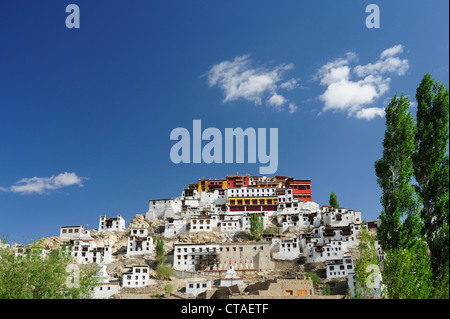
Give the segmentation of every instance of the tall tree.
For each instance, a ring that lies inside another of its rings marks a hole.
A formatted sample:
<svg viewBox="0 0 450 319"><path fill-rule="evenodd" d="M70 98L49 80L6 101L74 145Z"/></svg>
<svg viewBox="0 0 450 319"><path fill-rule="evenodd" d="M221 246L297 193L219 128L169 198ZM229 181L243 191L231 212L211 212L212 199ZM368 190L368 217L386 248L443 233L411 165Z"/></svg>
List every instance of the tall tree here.
<svg viewBox="0 0 450 319"><path fill-rule="evenodd" d="M412 156L414 152L414 142L416 127L409 109L410 103L409 98L402 94L399 98L396 94L392 99L386 110L386 129L383 141L383 157L375 162L375 170L378 183L382 190L381 202L383 209L380 217L381 223L378 232L378 236L382 247L386 250L406 247L414 241L420 233L421 225L420 217L418 211L418 199L414 188L411 183L413 175L413 167Z"/></svg>
<svg viewBox="0 0 450 319"><path fill-rule="evenodd" d="M252 214L250 218L250 238L255 239L259 239L264 230L264 223L263 218L261 215L257 214Z"/></svg>
<svg viewBox="0 0 450 319"><path fill-rule="evenodd" d="M431 297L433 289L432 272L428 255L428 248L425 242L421 240L416 240L409 248L397 248L387 251L383 264L383 282L385 289L383 292L385 297L392 299L425 299Z"/></svg>
<svg viewBox="0 0 450 319"><path fill-rule="evenodd" d="M449 90L441 83L432 79L431 75L427 72L416 91L417 109L417 131L415 135L415 146L416 150L413 155L414 171L414 176L417 183L417 191L422 199L422 207L421 216L424 221L423 234L428 244L431 254L432 267L435 277L441 277L443 272L448 272L449 250L449 158L447 154L447 147L449 139ZM447 275L447 286L448 284L448 273Z"/></svg>
<svg viewBox="0 0 450 319"><path fill-rule="evenodd" d="M358 246L359 258L355 260L355 265L354 269L355 273L355 278L354 297L358 299L361 298L367 298L375 291L375 283L370 282L372 274L369 269L379 270L379 264L377 252L375 244L375 236L372 235L369 230L366 223L362 222L361 226L360 237Z"/></svg>
<svg viewBox="0 0 450 319"><path fill-rule="evenodd" d="M334 190L330 195L329 201L329 205L330 205L334 208L339 208L339 205L336 194L335 195Z"/></svg>

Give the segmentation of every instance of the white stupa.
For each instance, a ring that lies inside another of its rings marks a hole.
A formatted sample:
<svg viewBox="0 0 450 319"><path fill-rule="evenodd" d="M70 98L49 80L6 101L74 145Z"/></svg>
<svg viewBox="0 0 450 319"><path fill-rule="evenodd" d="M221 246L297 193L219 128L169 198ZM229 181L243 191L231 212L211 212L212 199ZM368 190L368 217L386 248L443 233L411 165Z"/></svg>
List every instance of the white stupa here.
<svg viewBox="0 0 450 319"><path fill-rule="evenodd" d="M238 276L232 265L230 264L226 273L224 277L222 279L221 277L220 286L223 287L229 287L234 285L238 285L244 288L244 284L242 278Z"/></svg>

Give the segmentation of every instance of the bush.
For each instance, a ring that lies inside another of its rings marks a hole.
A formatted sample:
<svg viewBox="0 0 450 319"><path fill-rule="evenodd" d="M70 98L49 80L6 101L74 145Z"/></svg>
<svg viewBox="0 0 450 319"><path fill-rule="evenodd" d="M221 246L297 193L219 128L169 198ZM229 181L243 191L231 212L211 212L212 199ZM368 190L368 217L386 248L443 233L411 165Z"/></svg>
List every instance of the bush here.
<svg viewBox="0 0 450 319"><path fill-rule="evenodd" d="M169 279L172 275L173 277L173 270L169 264L161 263L157 265L156 270L157 277L163 279Z"/></svg>

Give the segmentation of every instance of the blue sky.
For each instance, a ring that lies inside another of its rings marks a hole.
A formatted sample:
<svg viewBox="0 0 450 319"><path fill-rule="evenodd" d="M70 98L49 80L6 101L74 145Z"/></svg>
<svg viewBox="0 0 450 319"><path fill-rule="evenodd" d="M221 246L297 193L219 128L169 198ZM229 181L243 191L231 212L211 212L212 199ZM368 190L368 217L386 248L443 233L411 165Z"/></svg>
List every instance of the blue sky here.
<svg viewBox="0 0 450 319"><path fill-rule="evenodd" d="M374 163L382 154L381 145L385 128L383 109L395 93L409 95L412 101L411 110L415 114L415 90L427 72L447 86L449 81L449 6L448 1L210 1L16 1L0 1L0 235L19 242L50 236L57 236L61 225L87 225L97 229L99 215L124 216L127 224L135 214L147 212L149 199L179 197L182 188L202 177L218 178L233 174L259 174L259 164L173 164L168 153L175 142L168 138L175 127L183 127L192 132L193 119L201 119L203 128L278 128L278 174L312 179L312 200L325 205L334 190L342 207L362 210L364 220L373 220L381 213L380 191L374 172ZM67 29L65 7L72 2L80 7L80 29ZM371 3L378 4L380 11L380 29L367 28L365 7Z"/></svg>

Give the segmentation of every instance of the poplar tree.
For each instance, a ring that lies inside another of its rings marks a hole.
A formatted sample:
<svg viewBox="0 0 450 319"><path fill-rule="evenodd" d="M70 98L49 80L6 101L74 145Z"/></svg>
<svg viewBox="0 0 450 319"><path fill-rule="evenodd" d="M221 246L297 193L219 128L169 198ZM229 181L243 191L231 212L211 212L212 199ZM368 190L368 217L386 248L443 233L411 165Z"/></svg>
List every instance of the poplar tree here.
<svg viewBox="0 0 450 319"><path fill-rule="evenodd" d="M354 269L355 273L355 277L354 298L358 299L362 298L366 298L370 296L376 287L373 285L367 285L373 275L368 269L379 269L379 264L377 252L375 245L376 239L370 232L365 221L361 225L361 229L359 243L358 247L359 257L355 262L355 266Z"/></svg>
<svg viewBox="0 0 450 319"><path fill-rule="evenodd" d="M253 239L259 239L260 236L264 230L264 226L263 217L260 215L256 214L252 214L250 218L250 237Z"/></svg>
<svg viewBox="0 0 450 319"><path fill-rule="evenodd" d="M425 221L422 233L431 251L431 259L434 276L441 279L446 275L448 296L448 272L449 250L449 158L447 154L447 147L449 139L449 90L441 83L432 79L431 75L427 72L416 91L417 109L417 131L415 135L415 146L416 150L413 155L414 171L414 176L417 183L416 188L418 193L422 200L421 218Z"/></svg>
<svg viewBox="0 0 450 319"><path fill-rule="evenodd" d="M418 206L419 200L411 183L413 175L413 166L412 157L415 147L414 141L416 129L415 123L409 110L410 100L402 94L399 98L396 93L386 109L386 129L383 141L383 157L375 162L375 170L378 183L382 190L381 202L383 209L380 216L381 224L378 230L378 236L382 247L386 250L408 247L420 235L421 223Z"/></svg>
<svg viewBox="0 0 450 319"><path fill-rule="evenodd" d="M339 208L339 205L336 194L335 195L334 190L330 195L329 201L329 205L330 205L334 208Z"/></svg>

